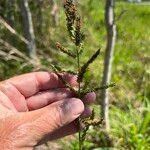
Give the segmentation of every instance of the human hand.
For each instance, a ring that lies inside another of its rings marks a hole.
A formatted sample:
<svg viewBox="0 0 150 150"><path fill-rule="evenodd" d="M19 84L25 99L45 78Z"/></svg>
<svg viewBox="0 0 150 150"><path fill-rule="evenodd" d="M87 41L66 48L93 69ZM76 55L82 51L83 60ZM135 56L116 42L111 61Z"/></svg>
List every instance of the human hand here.
<svg viewBox="0 0 150 150"><path fill-rule="evenodd" d="M77 124L75 123L75 119L79 117L80 115L85 117L90 115L90 109L84 106L83 102L79 99L75 97L74 93L71 92L66 88L64 86L58 78L56 74L52 73L44 72L37 72L35 73L30 73L22 75L0 82L0 146L2 150L9 149L14 150L21 149L33 149L33 147L44 142L44 141L51 140L65 136L77 132L78 130ZM65 74L64 73L63 77L72 87L77 86L76 76ZM84 103L87 104L95 101L96 96L95 93L88 93L84 99Z"/></svg>

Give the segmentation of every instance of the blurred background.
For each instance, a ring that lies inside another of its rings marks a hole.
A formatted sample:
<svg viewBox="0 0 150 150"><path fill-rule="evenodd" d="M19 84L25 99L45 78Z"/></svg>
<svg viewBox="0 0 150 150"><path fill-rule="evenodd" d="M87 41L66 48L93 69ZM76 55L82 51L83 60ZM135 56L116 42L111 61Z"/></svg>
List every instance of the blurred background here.
<svg viewBox="0 0 150 150"><path fill-rule="evenodd" d="M150 1L138 0L116 0L114 10L114 23L116 27L116 31L114 51L112 57L111 74L110 72L111 82L116 83L116 86L110 89L108 94L109 98L109 117L110 129L108 133L105 130L98 127L91 127L89 131L83 148L86 150L114 149L125 150L150 150ZM74 69L76 66L73 60L69 59L66 55L57 50L55 42L59 42L66 47L74 48L73 47L67 34L65 14L63 8L63 2L56 0L0 0L0 79L1 81L10 77L31 71L46 70L50 70L50 64L53 63L70 70ZM92 85L97 86L101 85L103 78L105 65L103 64L106 60L106 46L108 41L105 16L106 10L106 1L102 0L92 0L78 1L74 0L82 19L82 31L84 31L85 36L84 49L81 61L82 63L86 62L94 51L101 47L101 54L95 62L91 64L89 70L86 74L85 80L92 80ZM35 149L74 150L78 150L78 144L77 135L73 135L57 141L49 142L46 144ZM97 103L93 107L95 108L97 116L101 117L100 113L101 109L100 105L101 97L101 93L97 92Z"/></svg>

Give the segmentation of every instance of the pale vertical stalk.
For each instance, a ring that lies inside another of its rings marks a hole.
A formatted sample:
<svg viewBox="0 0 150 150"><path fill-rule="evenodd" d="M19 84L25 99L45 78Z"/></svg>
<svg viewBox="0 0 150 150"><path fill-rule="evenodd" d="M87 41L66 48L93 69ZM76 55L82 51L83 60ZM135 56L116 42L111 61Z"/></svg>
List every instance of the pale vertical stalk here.
<svg viewBox="0 0 150 150"><path fill-rule="evenodd" d="M59 9L56 1L54 0L50 0L50 3L52 7L50 8L52 9L51 12L52 22L54 27L58 26L58 19L59 15L58 17L58 11Z"/></svg>
<svg viewBox="0 0 150 150"><path fill-rule="evenodd" d="M19 1L21 13L23 21L23 26L25 37L28 41L29 43L27 45L28 52L30 57L32 58L36 58L36 47L35 40L34 29L32 19L31 12L28 4L28 0L21 0Z"/></svg>
<svg viewBox="0 0 150 150"><path fill-rule="evenodd" d="M106 84L110 83L111 80L112 64L114 49L116 37L116 26L114 20L115 20L114 11L114 0L106 0L105 11L105 21L107 33L107 43L105 52L104 67L103 74L102 85L106 85ZM101 115L102 117L105 121L105 129L109 130L110 127L109 122L109 89L103 89L101 93Z"/></svg>

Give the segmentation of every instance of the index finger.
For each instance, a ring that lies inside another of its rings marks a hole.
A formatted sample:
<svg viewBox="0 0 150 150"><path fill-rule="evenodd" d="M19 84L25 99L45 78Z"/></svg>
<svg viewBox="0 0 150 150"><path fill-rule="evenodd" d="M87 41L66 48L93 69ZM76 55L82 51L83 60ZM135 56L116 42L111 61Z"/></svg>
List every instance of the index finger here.
<svg viewBox="0 0 150 150"><path fill-rule="evenodd" d="M22 75L11 78L5 81L6 82L11 84L16 87L19 92L25 97L29 97L41 91L50 89L57 88L65 87L61 81L60 81L58 77L55 73L43 72L32 72L34 73L29 73ZM62 74L62 76L66 81L67 82L72 86L76 86L77 84L77 80L76 76L70 74L64 73L66 74Z"/></svg>

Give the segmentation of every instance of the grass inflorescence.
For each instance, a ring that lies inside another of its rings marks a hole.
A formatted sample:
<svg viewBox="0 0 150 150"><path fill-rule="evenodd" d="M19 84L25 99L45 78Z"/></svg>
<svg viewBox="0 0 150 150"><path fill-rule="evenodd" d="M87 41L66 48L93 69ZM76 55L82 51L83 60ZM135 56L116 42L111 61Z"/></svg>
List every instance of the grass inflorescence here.
<svg viewBox="0 0 150 150"><path fill-rule="evenodd" d="M69 59L75 59L76 64L75 65L77 66L75 70L76 71L67 71L70 73L76 74L77 76L78 87L79 88L75 89L72 87L62 78L61 73L63 73L65 69L61 69L61 67L55 65L51 65L52 68L62 82L68 88L76 94L78 98L82 99L88 92L94 92L102 89L107 88L114 86L114 84L106 85L105 85L101 87L95 87L93 88L89 87L85 87L83 81L84 76L90 64L98 57L100 53L100 49L97 50L81 67L81 55L84 49L83 44L85 37L84 33L82 31L82 25L81 18L77 11L77 8L73 1L74 0L66 0L64 3L64 9L66 17L66 25L69 35L70 38L73 43L74 47L75 47L73 52L67 48L62 46L58 41L56 44L56 46L58 50L59 50L68 56ZM103 119L97 120L99 119L94 119L95 116L93 111L92 115L88 118L87 119L83 119L79 117L77 121L79 129L79 150L82 150L83 148L83 144L86 137L87 132L90 126L98 126L102 124L103 123ZM81 129L81 124L84 124L84 126L82 130Z"/></svg>

